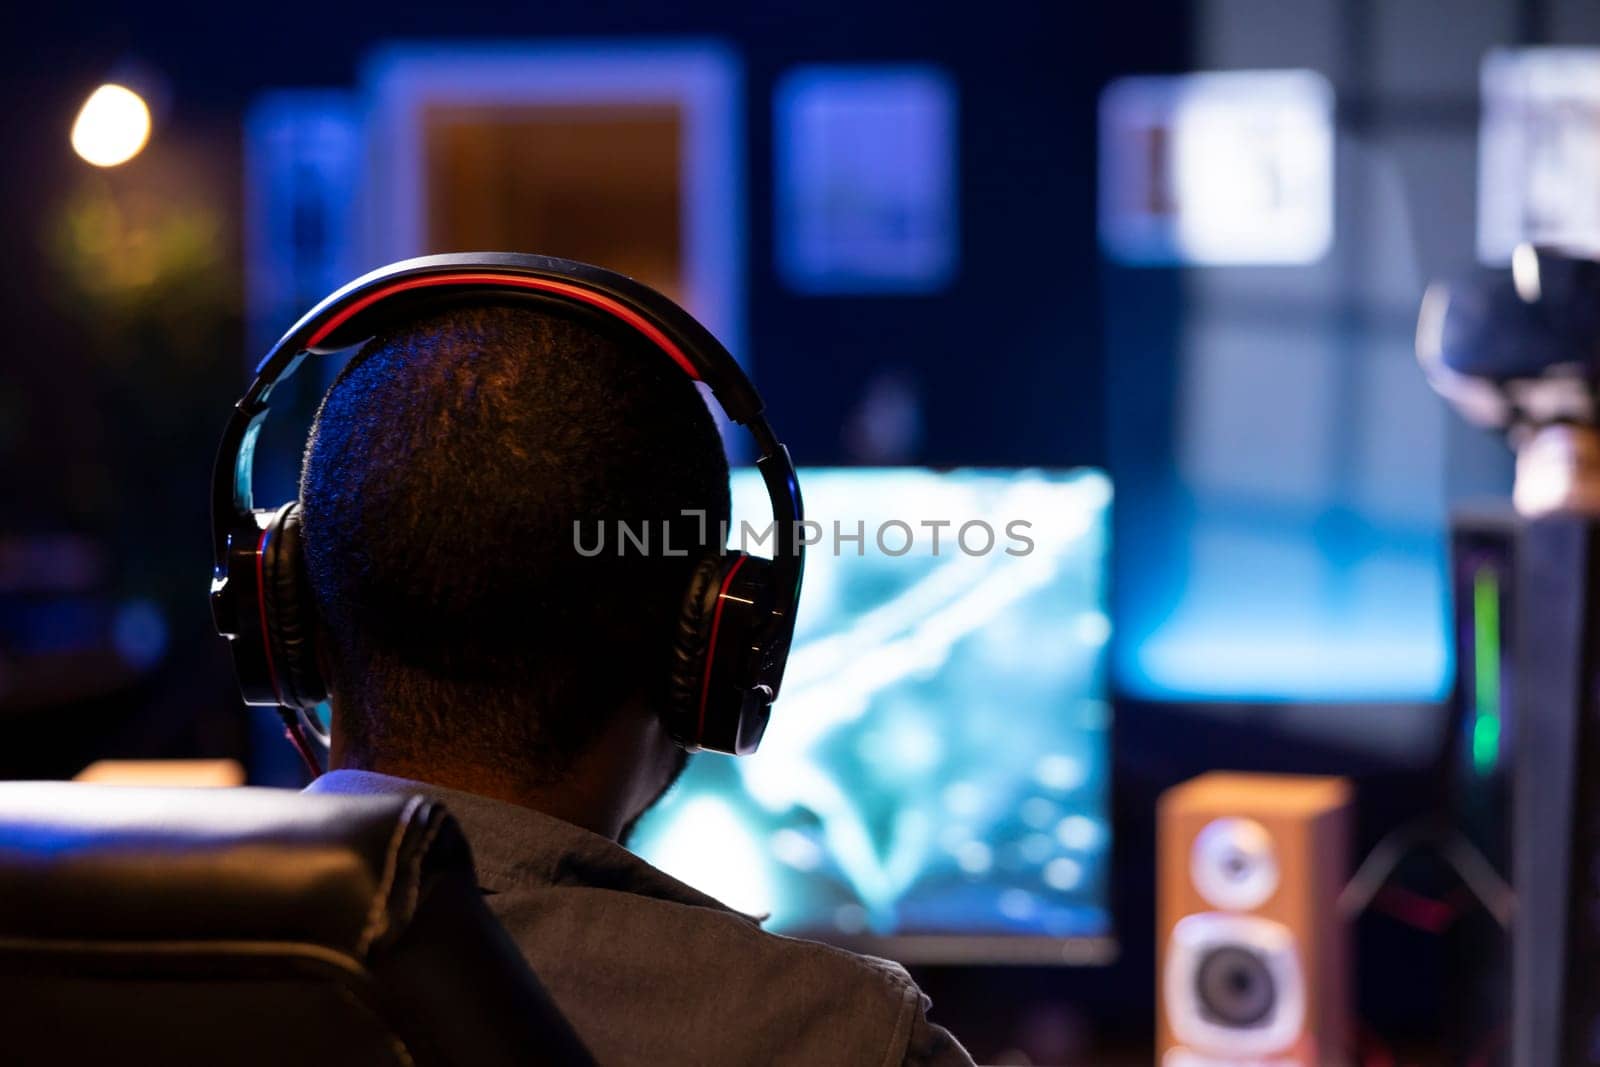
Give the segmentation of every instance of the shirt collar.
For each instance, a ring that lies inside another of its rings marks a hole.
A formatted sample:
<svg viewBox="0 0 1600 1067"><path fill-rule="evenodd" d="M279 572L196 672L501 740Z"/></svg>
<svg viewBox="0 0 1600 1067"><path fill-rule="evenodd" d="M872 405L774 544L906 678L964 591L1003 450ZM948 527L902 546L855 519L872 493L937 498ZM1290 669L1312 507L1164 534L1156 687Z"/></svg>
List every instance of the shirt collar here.
<svg viewBox="0 0 1600 1067"><path fill-rule="evenodd" d="M387 794L424 795L439 800L458 821L471 845L479 886L493 894L543 885L613 889L668 901L726 912L758 925L759 920L739 912L664 873L614 841L534 809L467 792L369 771L344 769L331 771L317 778L305 791L315 793L353 795Z"/></svg>

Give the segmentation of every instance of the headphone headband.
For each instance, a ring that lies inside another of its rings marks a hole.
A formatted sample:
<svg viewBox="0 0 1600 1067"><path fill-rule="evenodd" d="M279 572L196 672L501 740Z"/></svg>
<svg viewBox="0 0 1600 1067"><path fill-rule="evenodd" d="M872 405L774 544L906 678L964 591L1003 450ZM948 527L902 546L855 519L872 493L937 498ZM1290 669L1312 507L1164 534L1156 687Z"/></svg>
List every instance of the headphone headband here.
<svg viewBox="0 0 1600 1067"><path fill-rule="evenodd" d="M765 729L787 659L803 568L802 503L793 462L765 419L761 399L737 362L707 329L668 298L621 275L580 263L534 255L480 253L423 257L394 264L357 279L322 301L288 331L258 365L255 380L235 406L220 446L212 486L212 608L219 633L229 638L246 703L279 706L290 737L315 774L317 769L302 715L328 694L315 647L317 638L296 502L267 513L254 507L252 476L254 449L277 384L294 373L308 355L334 352L361 343L443 297L525 300L596 313L651 343L693 380L704 383L731 420L746 427L754 439L776 526L774 559L767 561L722 549L697 563L680 609L663 712L670 735L686 748L742 753L754 751Z"/></svg>
<svg viewBox="0 0 1600 1067"><path fill-rule="evenodd" d="M747 427L758 447L757 464L769 489L777 531L775 561L795 560L794 584L798 586L803 548L794 535L803 511L792 463L764 417L763 402L743 369L711 332L667 297L621 274L560 258L514 253L469 253L427 256L401 261L368 273L328 296L290 328L258 364L254 381L236 405L221 442L214 476L212 506L213 558L219 571L225 566L228 533L253 511L253 459L255 440L269 410L272 389L294 373L307 355L335 352L366 341L394 320L395 300L450 291L546 296L603 312L632 329L663 352L690 377L705 384L731 421Z"/></svg>

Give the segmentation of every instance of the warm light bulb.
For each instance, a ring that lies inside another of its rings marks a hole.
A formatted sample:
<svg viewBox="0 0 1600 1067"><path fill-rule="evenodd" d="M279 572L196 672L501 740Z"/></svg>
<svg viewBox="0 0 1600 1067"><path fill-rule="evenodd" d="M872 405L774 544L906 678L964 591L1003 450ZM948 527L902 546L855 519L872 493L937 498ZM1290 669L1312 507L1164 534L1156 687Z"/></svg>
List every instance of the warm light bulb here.
<svg viewBox="0 0 1600 1067"><path fill-rule="evenodd" d="M147 105L137 93L120 85L104 84L91 94L78 114L71 132L71 143L78 155L91 164L102 167L112 167L127 162L140 152L148 140L151 129L151 117Z"/></svg>

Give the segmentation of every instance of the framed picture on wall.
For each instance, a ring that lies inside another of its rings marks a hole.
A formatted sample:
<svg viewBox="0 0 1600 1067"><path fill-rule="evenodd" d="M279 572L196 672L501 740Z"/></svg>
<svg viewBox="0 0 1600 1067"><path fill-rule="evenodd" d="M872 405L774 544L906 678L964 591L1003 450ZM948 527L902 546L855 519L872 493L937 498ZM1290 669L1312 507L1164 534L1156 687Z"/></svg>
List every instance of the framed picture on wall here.
<svg viewBox="0 0 1600 1067"><path fill-rule="evenodd" d="M1334 186L1334 94L1327 80L1312 70L1210 72L1171 76L1122 78L1111 83L1101 96L1099 229L1102 246L1110 257L1123 264L1156 266L1287 265L1316 263L1332 243Z"/></svg>
<svg viewBox="0 0 1600 1067"><path fill-rule="evenodd" d="M250 364L313 304L360 272L364 265L360 255L360 220L357 205L364 176L365 138L356 94L343 90L294 90L267 91L255 99L245 122L244 216Z"/></svg>
<svg viewBox="0 0 1600 1067"><path fill-rule="evenodd" d="M780 276L793 291L806 294L928 293L944 288L955 275L958 258L956 135L956 87L946 72L927 66L827 66L798 67L780 79L775 98L776 249Z"/></svg>
<svg viewBox="0 0 1600 1067"><path fill-rule="evenodd" d="M1589 254L1600 254L1600 48L1495 49L1485 57L1482 67L1483 105L1479 144L1478 254L1485 264L1505 266L1518 242L1528 241L1554 245Z"/></svg>
<svg viewBox="0 0 1600 1067"><path fill-rule="evenodd" d="M463 248L514 248L604 265L650 285L686 306L746 365L742 73L738 55L719 41L653 42L590 40L509 45L413 44L387 46L373 53L365 72L373 166L367 188L367 249L374 263Z"/></svg>

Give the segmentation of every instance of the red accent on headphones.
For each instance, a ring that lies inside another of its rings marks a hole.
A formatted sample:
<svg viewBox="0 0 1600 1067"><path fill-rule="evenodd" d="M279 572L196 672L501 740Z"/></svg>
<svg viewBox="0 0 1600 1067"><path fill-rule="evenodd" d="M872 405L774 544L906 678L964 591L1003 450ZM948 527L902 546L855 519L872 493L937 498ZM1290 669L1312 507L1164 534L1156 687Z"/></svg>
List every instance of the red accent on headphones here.
<svg viewBox="0 0 1600 1067"><path fill-rule="evenodd" d="M703 737L705 732L706 708L717 647L717 643L726 595L736 575L745 562L747 557L739 556L728 569L720 586L709 637L698 708L696 736Z"/></svg>
<svg viewBox="0 0 1600 1067"><path fill-rule="evenodd" d="M275 525L268 525L262 532L257 542L255 554L255 574L257 590L263 593L257 597L258 614L261 639L271 687L280 705L285 705L275 663L275 656L271 644L267 603L267 598L264 594L264 564L266 547L275 529Z"/></svg>
<svg viewBox="0 0 1600 1067"><path fill-rule="evenodd" d="M606 311L634 328L663 350L692 380L702 380L699 372L681 349L654 324L628 307L594 290L545 278L504 274L465 273L427 275L403 279L366 295L342 310L319 328L306 344L313 349L361 311L400 292L422 288L455 285L482 285L509 286L556 294L582 302Z"/></svg>

